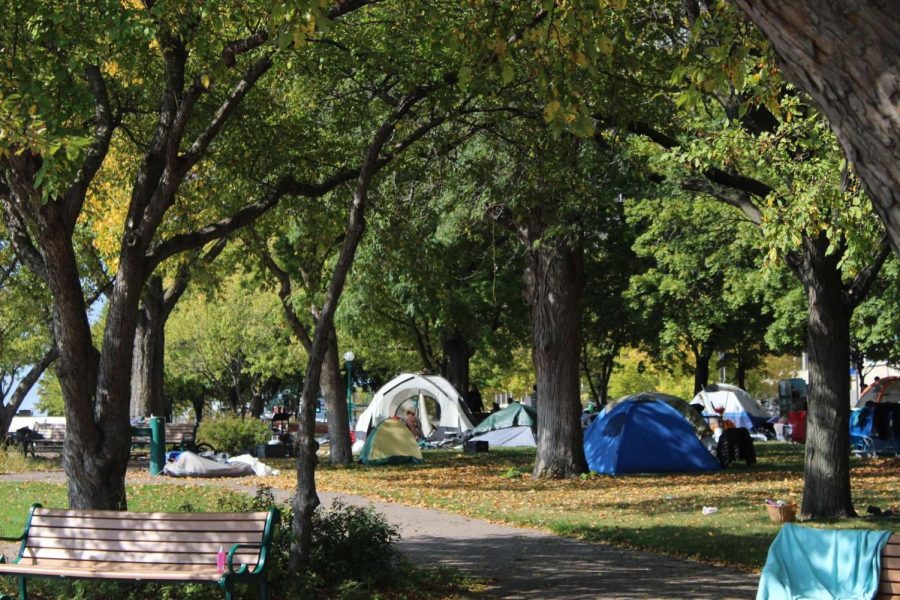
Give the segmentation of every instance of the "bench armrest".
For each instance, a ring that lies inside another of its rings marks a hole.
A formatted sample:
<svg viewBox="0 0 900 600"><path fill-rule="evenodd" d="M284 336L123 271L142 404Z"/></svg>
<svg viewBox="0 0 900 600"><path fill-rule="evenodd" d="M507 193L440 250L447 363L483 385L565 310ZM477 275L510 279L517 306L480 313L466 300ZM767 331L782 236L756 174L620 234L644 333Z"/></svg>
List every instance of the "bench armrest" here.
<svg viewBox="0 0 900 600"><path fill-rule="evenodd" d="M228 554L227 561L227 573L232 574L244 574L248 572L248 567L246 564L242 564L237 570L234 569L233 560L234 555L239 548L252 548L262 550L263 546L262 544L254 543L240 543L232 546ZM265 556L263 553L253 572L255 573L261 571L265 562Z"/></svg>

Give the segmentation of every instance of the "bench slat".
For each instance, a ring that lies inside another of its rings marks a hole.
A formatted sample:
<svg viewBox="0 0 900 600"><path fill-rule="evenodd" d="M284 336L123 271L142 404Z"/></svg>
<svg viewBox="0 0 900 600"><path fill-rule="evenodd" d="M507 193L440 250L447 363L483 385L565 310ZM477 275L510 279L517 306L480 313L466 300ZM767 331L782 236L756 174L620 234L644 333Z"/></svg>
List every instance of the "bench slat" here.
<svg viewBox="0 0 900 600"><path fill-rule="evenodd" d="M248 522L223 520L219 521L201 520L150 520L108 519L89 519L45 517L34 517L32 521L32 527L52 529L82 529L86 530L103 529L138 531L257 531L262 532L264 521L252 521Z"/></svg>
<svg viewBox="0 0 900 600"><path fill-rule="evenodd" d="M31 552L44 552L50 550L56 550L72 552L93 551L115 552L120 554L135 553L139 554L148 553L215 555L220 547L228 551L236 542L223 539L189 543L169 541L160 542L156 541L108 540L99 541L95 540L72 540L43 538L28 543L27 550ZM259 551L252 550L255 556Z"/></svg>
<svg viewBox="0 0 900 600"><path fill-rule="evenodd" d="M131 541L137 543L159 543L166 542L197 543L224 543L228 541L235 543L260 543L262 535L259 531L231 531L227 532L211 531L169 531L163 532L143 531L139 540L127 530L111 530L97 529L78 532L80 537L73 536L71 532L61 531L54 529L41 528L30 532L28 545L32 544L32 539L37 543L58 543L62 540L77 540L79 544L88 541L95 543L102 543L106 541Z"/></svg>
<svg viewBox="0 0 900 600"><path fill-rule="evenodd" d="M0 564L0 574L15 574L57 576L118 580L197 581L218 581L222 576L217 573L216 566L196 565L129 565L127 569L121 569L122 565L102 562L85 564L73 561L59 560L37 566L9 564Z"/></svg>
<svg viewBox="0 0 900 600"><path fill-rule="evenodd" d="M75 549L59 549L47 548L41 549L27 548L20 562L40 565L47 559L67 560L88 563L99 562L145 564L195 564L216 566L218 547L214 552L197 553L137 552L119 552L87 549L83 548ZM233 564L246 564L255 566L258 559L258 552L252 551L235 553Z"/></svg>
<svg viewBox="0 0 900 600"><path fill-rule="evenodd" d="M161 519L166 520L236 520L265 521L268 515L266 512L250 512L246 513L234 512L204 513L188 513L139 512L123 511L100 510L55 509L42 508L35 510L34 516L92 518L105 518L147 520Z"/></svg>

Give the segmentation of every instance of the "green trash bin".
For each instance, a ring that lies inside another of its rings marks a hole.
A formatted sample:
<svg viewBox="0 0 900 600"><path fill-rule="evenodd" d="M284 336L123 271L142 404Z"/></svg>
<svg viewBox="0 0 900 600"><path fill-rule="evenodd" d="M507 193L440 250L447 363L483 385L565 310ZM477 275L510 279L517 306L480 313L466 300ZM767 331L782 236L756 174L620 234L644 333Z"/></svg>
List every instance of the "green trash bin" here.
<svg viewBox="0 0 900 600"><path fill-rule="evenodd" d="M150 417L149 421L150 429L150 441L149 466L151 475L157 475L161 473L165 464L165 451L166 447L165 426L165 421L163 417Z"/></svg>

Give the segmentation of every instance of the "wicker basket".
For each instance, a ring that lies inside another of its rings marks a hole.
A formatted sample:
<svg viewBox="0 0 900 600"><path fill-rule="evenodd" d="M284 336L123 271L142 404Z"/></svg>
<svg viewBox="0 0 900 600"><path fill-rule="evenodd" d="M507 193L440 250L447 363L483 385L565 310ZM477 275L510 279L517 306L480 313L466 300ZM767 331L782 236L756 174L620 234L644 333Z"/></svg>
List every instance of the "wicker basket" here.
<svg viewBox="0 0 900 600"><path fill-rule="evenodd" d="M778 524L795 521L797 506L796 504L790 504L782 506L777 506L766 504L766 506L770 520L774 523Z"/></svg>

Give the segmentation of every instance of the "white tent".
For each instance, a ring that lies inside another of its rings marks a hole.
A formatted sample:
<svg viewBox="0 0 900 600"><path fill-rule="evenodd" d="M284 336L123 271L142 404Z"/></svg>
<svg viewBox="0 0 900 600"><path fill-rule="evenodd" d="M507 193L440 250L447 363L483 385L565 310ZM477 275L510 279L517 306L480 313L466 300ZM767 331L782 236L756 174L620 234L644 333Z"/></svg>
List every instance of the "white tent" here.
<svg viewBox="0 0 900 600"><path fill-rule="evenodd" d="M450 435L460 435L473 429L473 419L463 399L450 382L441 377L413 374L400 374L377 391L368 407L360 416L355 427L357 441L365 439L367 434L382 421L393 416L405 418L407 410L413 410L416 414L425 435L435 439L441 439Z"/></svg>
<svg viewBox="0 0 900 600"><path fill-rule="evenodd" d="M766 423L769 417L748 392L736 386L722 383L709 385L698 393L691 402L692 405L703 405L703 416L720 416L724 419L731 420L738 427L744 427L749 430L762 425Z"/></svg>
<svg viewBox="0 0 900 600"><path fill-rule="evenodd" d="M536 441L533 430L530 426L519 426L517 427L510 427L489 431L471 439L468 441L488 441L489 447L536 447Z"/></svg>

